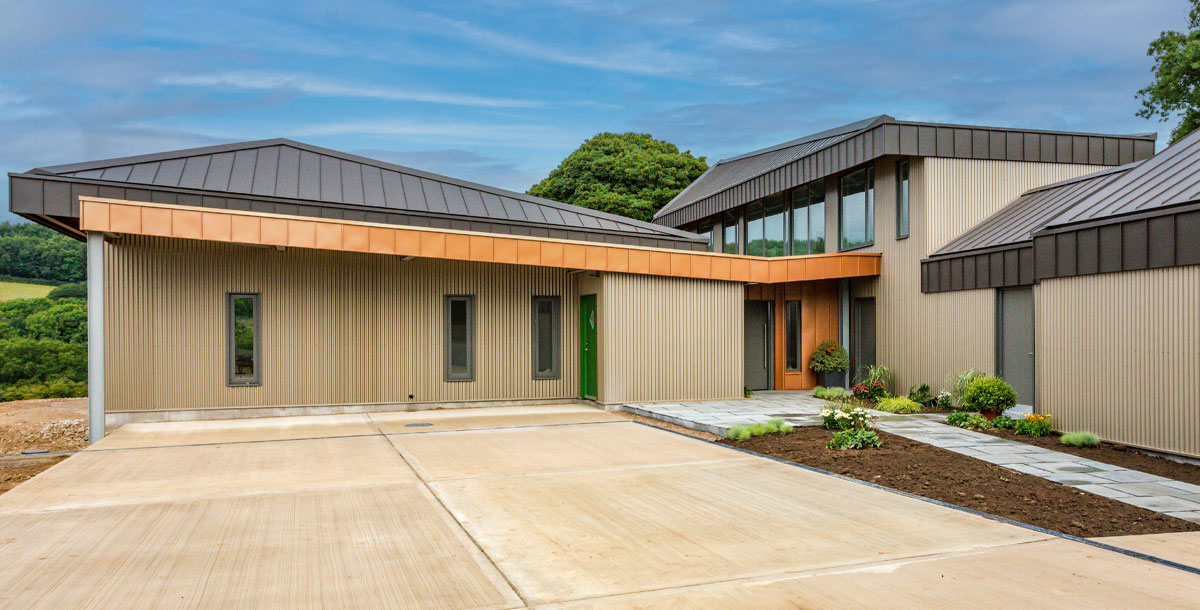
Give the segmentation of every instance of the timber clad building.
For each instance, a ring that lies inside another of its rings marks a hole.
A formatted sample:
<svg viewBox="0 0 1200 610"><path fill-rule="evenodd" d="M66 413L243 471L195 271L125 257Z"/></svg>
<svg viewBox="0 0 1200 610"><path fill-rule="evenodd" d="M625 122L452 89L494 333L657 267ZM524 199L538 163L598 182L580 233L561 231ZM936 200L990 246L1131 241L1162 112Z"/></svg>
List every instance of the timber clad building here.
<svg viewBox="0 0 1200 610"><path fill-rule="evenodd" d="M1162 393L1168 379L1192 377L1200 362L1196 221L1173 184L1186 175L1175 146L1154 157L1154 135L1119 136L913 123L880 116L719 162L646 223L285 140L263 141L37 169L10 176L11 210L89 243L93 432L129 421L558 401L582 398L613 406L634 402L741 398L744 389L808 389L818 382L806 363L817 342L834 337L850 347L853 367L879 362L897 371L899 392L920 381L939 388L945 376L973 366L1002 374L1017 386L1021 402L1054 414L1060 427L1089 427L1108 439L1200 456L1200 430L1142 424L1129 410L1197 408L1194 396L1135 406L1095 381L1100 377ZM1121 333L1121 324L1175 352L1153 364ZM1092 332L1081 306L1112 307L1120 324ZM1168 257L1155 243L1169 233L1176 241ZM1107 253L1115 232L1123 250L1115 263ZM1143 203L1146 181L1158 184L1153 204ZM1167 324L1145 307L1172 312Z"/></svg>

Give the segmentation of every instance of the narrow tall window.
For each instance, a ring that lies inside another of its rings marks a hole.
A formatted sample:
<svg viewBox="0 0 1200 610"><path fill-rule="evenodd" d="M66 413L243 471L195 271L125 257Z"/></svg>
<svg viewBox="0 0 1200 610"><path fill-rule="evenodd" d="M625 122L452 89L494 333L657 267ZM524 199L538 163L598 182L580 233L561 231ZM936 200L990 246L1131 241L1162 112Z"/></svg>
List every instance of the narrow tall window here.
<svg viewBox="0 0 1200 610"><path fill-rule="evenodd" d="M534 296L532 303L532 343L533 379L559 379L561 375L561 298L557 296Z"/></svg>
<svg viewBox="0 0 1200 610"><path fill-rule="evenodd" d="M740 219L736 212L730 212L725 215L723 226L723 230L722 251L727 254L739 254L739 233Z"/></svg>
<svg viewBox="0 0 1200 610"><path fill-rule="evenodd" d="M801 370L801 335L802 331L801 320L801 301L788 299L785 303L785 327L786 341L785 345L786 357L786 369L790 371Z"/></svg>
<svg viewBox="0 0 1200 610"><path fill-rule="evenodd" d="M792 195L791 228L792 241L791 246L791 255L819 254L824 252L825 213L824 202L825 195L823 179L795 188Z"/></svg>
<svg viewBox="0 0 1200 610"><path fill-rule="evenodd" d="M470 295L445 296L444 309L444 376L446 381L474 381L474 353L475 349L474 330L474 297Z"/></svg>
<svg viewBox="0 0 1200 610"><path fill-rule="evenodd" d="M909 237L910 215L910 164L908 160L901 160L897 162L896 169L897 191L896 195L897 239L901 239Z"/></svg>
<svg viewBox="0 0 1200 610"><path fill-rule="evenodd" d="M707 251L714 251L715 246L714 241L713 227L711 223L707 223L698 226L695 232L700 235L705 237L707 242Z"/></svg>
<svg viewBox="0 0 1200 610"><path fill-rule="evenodd" d="M746 220L745 254L752 256L765 256L764 220L763 216L764 210L762 202L757 202L747 205Z"/></svg>
<svg viewBox="0 0 1200 610"><path fill-rule="evenodd" d="M874 183L873 168L867 167L852 172L841 179L839 205L839 220L840 250L847 250L872 245L874 240Z"/></svg>
<svg viewBox="0 0 1200 610"><path fill-rule="evenodd" d="M786 255L787 242L786 231L787 202L785 196L781 194L769 198L765 201L763 255L769 257L782 256Z"/></svg>
<svg viewBox="0 0 1200 610"><path fill-rule="evenodd" d="M261 318L260 295L255 293L229 293L227 297L227 384L231 386L256 386L261 384Z"/></svg>

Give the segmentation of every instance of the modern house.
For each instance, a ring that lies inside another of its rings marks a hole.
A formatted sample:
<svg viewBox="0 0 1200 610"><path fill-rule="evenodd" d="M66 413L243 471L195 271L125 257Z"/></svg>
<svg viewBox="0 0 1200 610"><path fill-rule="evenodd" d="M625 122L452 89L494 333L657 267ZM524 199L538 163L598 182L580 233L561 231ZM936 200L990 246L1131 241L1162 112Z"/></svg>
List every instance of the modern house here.
<svg viewBox="0 0 1200 610"><path fill-rule="evenodd" d="M899 393L918 382L941 388L946 377L972 367L1003 375L1015 385L1021 403L1054 415L1059 428L1089 428L1107 439L1178 454L1200 455L1200 430L1190 384L1200 361L1200 177L1196 135L1154 156L1154 135L1112 135L919 123L879 116L718 162L646 223L286 140L263 141L37 169L10 175L11 208L25 217L88 241L94 432L128 421L546 402L581 398L604 404L738 398L750 389L808 389L818 382L807 361L817 342L833 337L849 347L853 369L878 362L894 369Z"/></svg>
<svg viewBox="0 0 1200 610"><path fill-rule="evenodd" d="M742 305L745 284L818 284L879 273L879 256L854 253L771 258L707 252L707 239L693 234L282 139L43 168L9 176L12 211L88 243L91 424L93 440L108 426L134 421L408 408L412 406L531 403L584 398L603 403L743 397ZM837 324L832 302L819 317L830 332Z"/></svg>

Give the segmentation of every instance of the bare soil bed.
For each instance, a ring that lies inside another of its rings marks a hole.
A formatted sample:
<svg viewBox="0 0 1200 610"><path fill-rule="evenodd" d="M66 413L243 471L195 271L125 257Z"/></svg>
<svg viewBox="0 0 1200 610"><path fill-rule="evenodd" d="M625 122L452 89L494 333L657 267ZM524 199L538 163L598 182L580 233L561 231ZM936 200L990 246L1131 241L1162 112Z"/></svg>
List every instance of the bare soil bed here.
<svg viewBox="0 0 1200 610"><path fill-rule="evenodd" d="M1005 439L1037 446L1052 450L1079 456L1104 463L1123 467L1193 484L1200 485L1200 466L1175 461L1138 452L1125 446L1103 443L1097 447L1075 447L1062 444L1059 435L1055 434L1043 437L1034 437L1016 434L1010 429L992 429L984 432Z"/></svg>
<svg viewBox="0 0 1200 610"><path fill-rule="evenodd" d="M0 403L0 456L19 454L29 450L44 450L52 452L77 451L87 446L87 398L73 398L69 399L47 399L6 402ZM0 494L55 464L63 458L32 459L26 458L8 459L0 457Z"/></svg>
<svg viewBox="0 0 1200 610"><path fill-rule="evenodd" d="M1090 537L1200 531L1200 525L1078 490L1031 475L1027 475L929 445L879 431L883 448L862 450L832 450L825 447L832 435L830 431L816 427L801 427L786 435L766 435L743 442L721 441L728 445L954 504L1033 525L1082 537Z"/></svg>

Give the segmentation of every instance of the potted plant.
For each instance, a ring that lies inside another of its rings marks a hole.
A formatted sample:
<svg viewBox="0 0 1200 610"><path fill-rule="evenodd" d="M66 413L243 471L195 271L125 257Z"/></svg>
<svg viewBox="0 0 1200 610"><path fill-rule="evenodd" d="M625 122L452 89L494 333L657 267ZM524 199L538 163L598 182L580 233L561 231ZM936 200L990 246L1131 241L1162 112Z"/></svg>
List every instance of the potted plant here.
<svg viewBox="0 0 1200 610"><path fill-rule="evenodd" d="M849 359L846 350L833 340L825 340L820 343L810 357L809 368L821 376L821 384L826 387L845 387L846 373L849 367Z"/></svg>
<svg viewBox="0 0 1200 610"><path fill-rule="evenodd" d="M1016 394L1013 388L1000 377L990 376L983 376L971 381L964 391L962 409L970 411L979 411L989 420L993 419L1016 404Z"/></svg>

